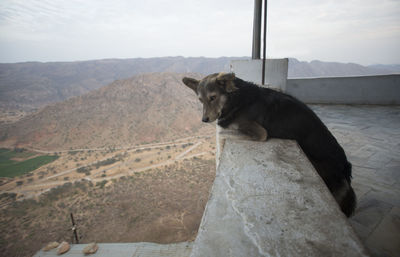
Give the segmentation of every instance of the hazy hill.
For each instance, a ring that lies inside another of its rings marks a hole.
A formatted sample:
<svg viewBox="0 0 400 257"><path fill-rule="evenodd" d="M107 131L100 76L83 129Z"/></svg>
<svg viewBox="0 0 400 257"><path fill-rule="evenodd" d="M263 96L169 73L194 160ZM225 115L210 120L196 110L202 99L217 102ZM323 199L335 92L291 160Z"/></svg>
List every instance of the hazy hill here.
<svg viewBox="0 0 400 257"><path fill-rule="evenodd" d="M185 87L181 81L183 75L175 73L153 73L138 75L129 79L116 81L109 85L102 88L57 104L50 105L35 113L27 116L13 124L4 126L0 130L0 146L30 146L47 149L64 149L86 147L119 146L178 138L211 131L215 126L202 124L200 106L197 99L191 90Z"/></svg>
<svg viewBox="0 0 400 257"><path fill-rule="evenodd" d="M33 62L9 64L0 64L0 109L7 110L21 110L30 111L44 106L50 103L59 102L74 96L77 96L106 85L118 79L125 79L141 73L154 72L193 72L201 74L208 74L223 71L229 71L230 61L240 57L205 58L164 57L160 58L112 59L74 62L61 62L45 63ZM386 74L400 71L400 67L394 65L390 66L382 65L367 67L356 64L332 63L316 61L308 62L301 62L295 59L289 59L289 77L345 76L352 75L363 75Z"/></svg>
<svg viewBox="0 0 400 257"><path fill-rule="evenodd" d="M0 108L6 109L29 110L42 107L47 104L65 100L73 96L77 96L106 85L118 79L125 79L141 73L158 72L192 72L206 74L222 71L228 71L230 60L238 58L202 58L162 57L164 58L109 59L101 60L70 62L52 62L46 63L32 62L9 64L0 64Z"/></svg>
<svg viewBox="0 0 400 257"><path fill-rule="evenodd" d="M387 65L377 64L375 65L371 65L367 67L372 68L379 70L380 70L386 73L387 72L400 73L400 64Z"/></svg>
<svg viewBox="0 0 400 257"><path fill-rule="evenodd" d="M288 77L291 78L314 77L320 77L343 76L355 76L372 75L385 74L400 73L400 65L384 65L368 66L368 67L353 63L324 62L316 60L309 62L300 61L290 57L289 62Z"/></svg>

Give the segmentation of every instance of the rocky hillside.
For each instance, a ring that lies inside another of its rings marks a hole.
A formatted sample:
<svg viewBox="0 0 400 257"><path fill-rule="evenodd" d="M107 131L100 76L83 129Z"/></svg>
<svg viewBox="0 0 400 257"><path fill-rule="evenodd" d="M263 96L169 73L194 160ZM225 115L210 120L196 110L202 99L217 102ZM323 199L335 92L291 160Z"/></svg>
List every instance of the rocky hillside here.
<svg viewBox="0 0 400 257"><path fill-rule="evenodd" d="M201 110L197 99L191 90L185 87L181 81L183 75L175 73L149 73L135 76L129 79L116 81L109 85L81 96L75 97L61 103L50 105L33 114L27 116L15 123L3 126L0 130L0 146L29 146L45 149L56 149L85 148L109 146L120 146L166 140L187 136L192 136L198 133L208 133L213 130L215 126L202 124L201 119ZM191 74L191 76L202 76Z"/></svg>

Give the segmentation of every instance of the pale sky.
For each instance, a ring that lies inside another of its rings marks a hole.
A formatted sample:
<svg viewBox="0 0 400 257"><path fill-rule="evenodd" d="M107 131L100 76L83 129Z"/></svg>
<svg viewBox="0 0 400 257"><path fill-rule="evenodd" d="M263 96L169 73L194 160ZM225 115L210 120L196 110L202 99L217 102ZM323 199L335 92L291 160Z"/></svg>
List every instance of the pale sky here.
<svg viewBox="0 0 400 257"><path fill-rule="evenodd" d="M251 56L252 27L254 0L148 0L80 0L0 0L0 62L45 61L68 61L110 58L125 58L175 56L195 57L200 56L210 57L231 56ZM386 64L400 63L400 0L268 0L268 11L267 56L272 58L293 57L304 61L319 60L323 61L352 62L365 65L381 63Z"/></svg>

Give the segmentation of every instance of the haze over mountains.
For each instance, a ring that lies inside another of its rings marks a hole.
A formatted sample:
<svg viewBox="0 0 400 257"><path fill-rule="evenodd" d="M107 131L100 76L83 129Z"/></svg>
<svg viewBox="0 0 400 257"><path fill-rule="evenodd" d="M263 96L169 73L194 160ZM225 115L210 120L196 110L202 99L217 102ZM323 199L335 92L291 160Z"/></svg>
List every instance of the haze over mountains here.
<svg viewBox="0 0 400 257"><path fill-rule="evenodd" d="M289 58L288 78L318 77L353 76L380 75L398 73L400 73L400 65L381 65L363 66L358 64L352 63L325 62L316 60L309 62L300 61L293 58Z"/></svg>
<svg viewBox="0 0 400 257"><path fill-rule="evenodd" d="M24 110L31 111L37 108L41 109L13 122L0 124L0 147L31 147L52 150L123 146L169 140L197 134L211 133L215 126L201 123L201 107L192 91L184 86L181 80L183 76L188 75L200 78L206 74L229 70L230 60L239 58L196 58L168 57L166 58L136 59L117 60L119 59L63 63L32 63L0 64L0 108L4 114L9 110ZM383 66L375 67L366 67L355 64L327 63L318 61L302 62L295 59L289 59L289 77L338 76L367 75L395 73L398 67L392 66L386 71Z"/></svg>
<svg viewBox="0 0 400 257"><path fill-rule="evenodd" d="M46 63L32 62L9 64L0 64L0 109L32 111L51 103L63 101L74 96L78 96L106 85L118 79L125 79L141 73L156 72L176 72L181 73L192 72L204 75L224 71L229 71L231 60L244 59L236 57L206 58L165 57L161 58L112 59L74 62L52 62ZM310 62L303 62L290 58L288 76L293 77L343 76L386 74L400 72L400 65L379 65L367 67L356 64L350 64L314 61Z"/></svg>

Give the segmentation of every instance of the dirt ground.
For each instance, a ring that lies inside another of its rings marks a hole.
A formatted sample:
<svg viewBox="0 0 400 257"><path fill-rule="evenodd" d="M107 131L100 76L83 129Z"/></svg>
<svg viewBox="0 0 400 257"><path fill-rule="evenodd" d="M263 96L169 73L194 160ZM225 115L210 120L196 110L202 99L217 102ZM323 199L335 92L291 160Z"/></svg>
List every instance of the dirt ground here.
<svg viewBox="0 0 400 257"><path fill-rule="evenodd" d="M204 135L181 139L172 142L168 142L134 146L128 148L118 149L113 148L99 149L61 150L54 152L49 151L41 152L41 154L56 154L60 157L55 161L36 170L27 174L13 178L4 178L0 184L0 192L16 193L19 200L32 198L37 199L38 196L54 187L62 185L68 182L73 182L85 179L94 183L99 182L105 179L109 180L132 174L181 162L182 160L196 157L204 159L213 159L215 151L215 136Z"/></svg>
<svg viewBox="0 0 400 257"><path fill-rule="evenodd" d="M140 147L129 149L110 149L106 151L84 151L59 153L60 157L58 160L22 177L7 182L0 187L2 194L0 198L0 250L1 256L31 256L48 242L65 240L73 243L70 214L73 213L77 224L80 243L99 242L148 242L167 243L194 240L215 175L214 143L215 139L211 137L197 137L166 144ZM86 168L87 173L76 171L82 167ZM23 180L23 185L17 186L16 181ZM104 160L117 160L110 164Z"/></svg>

